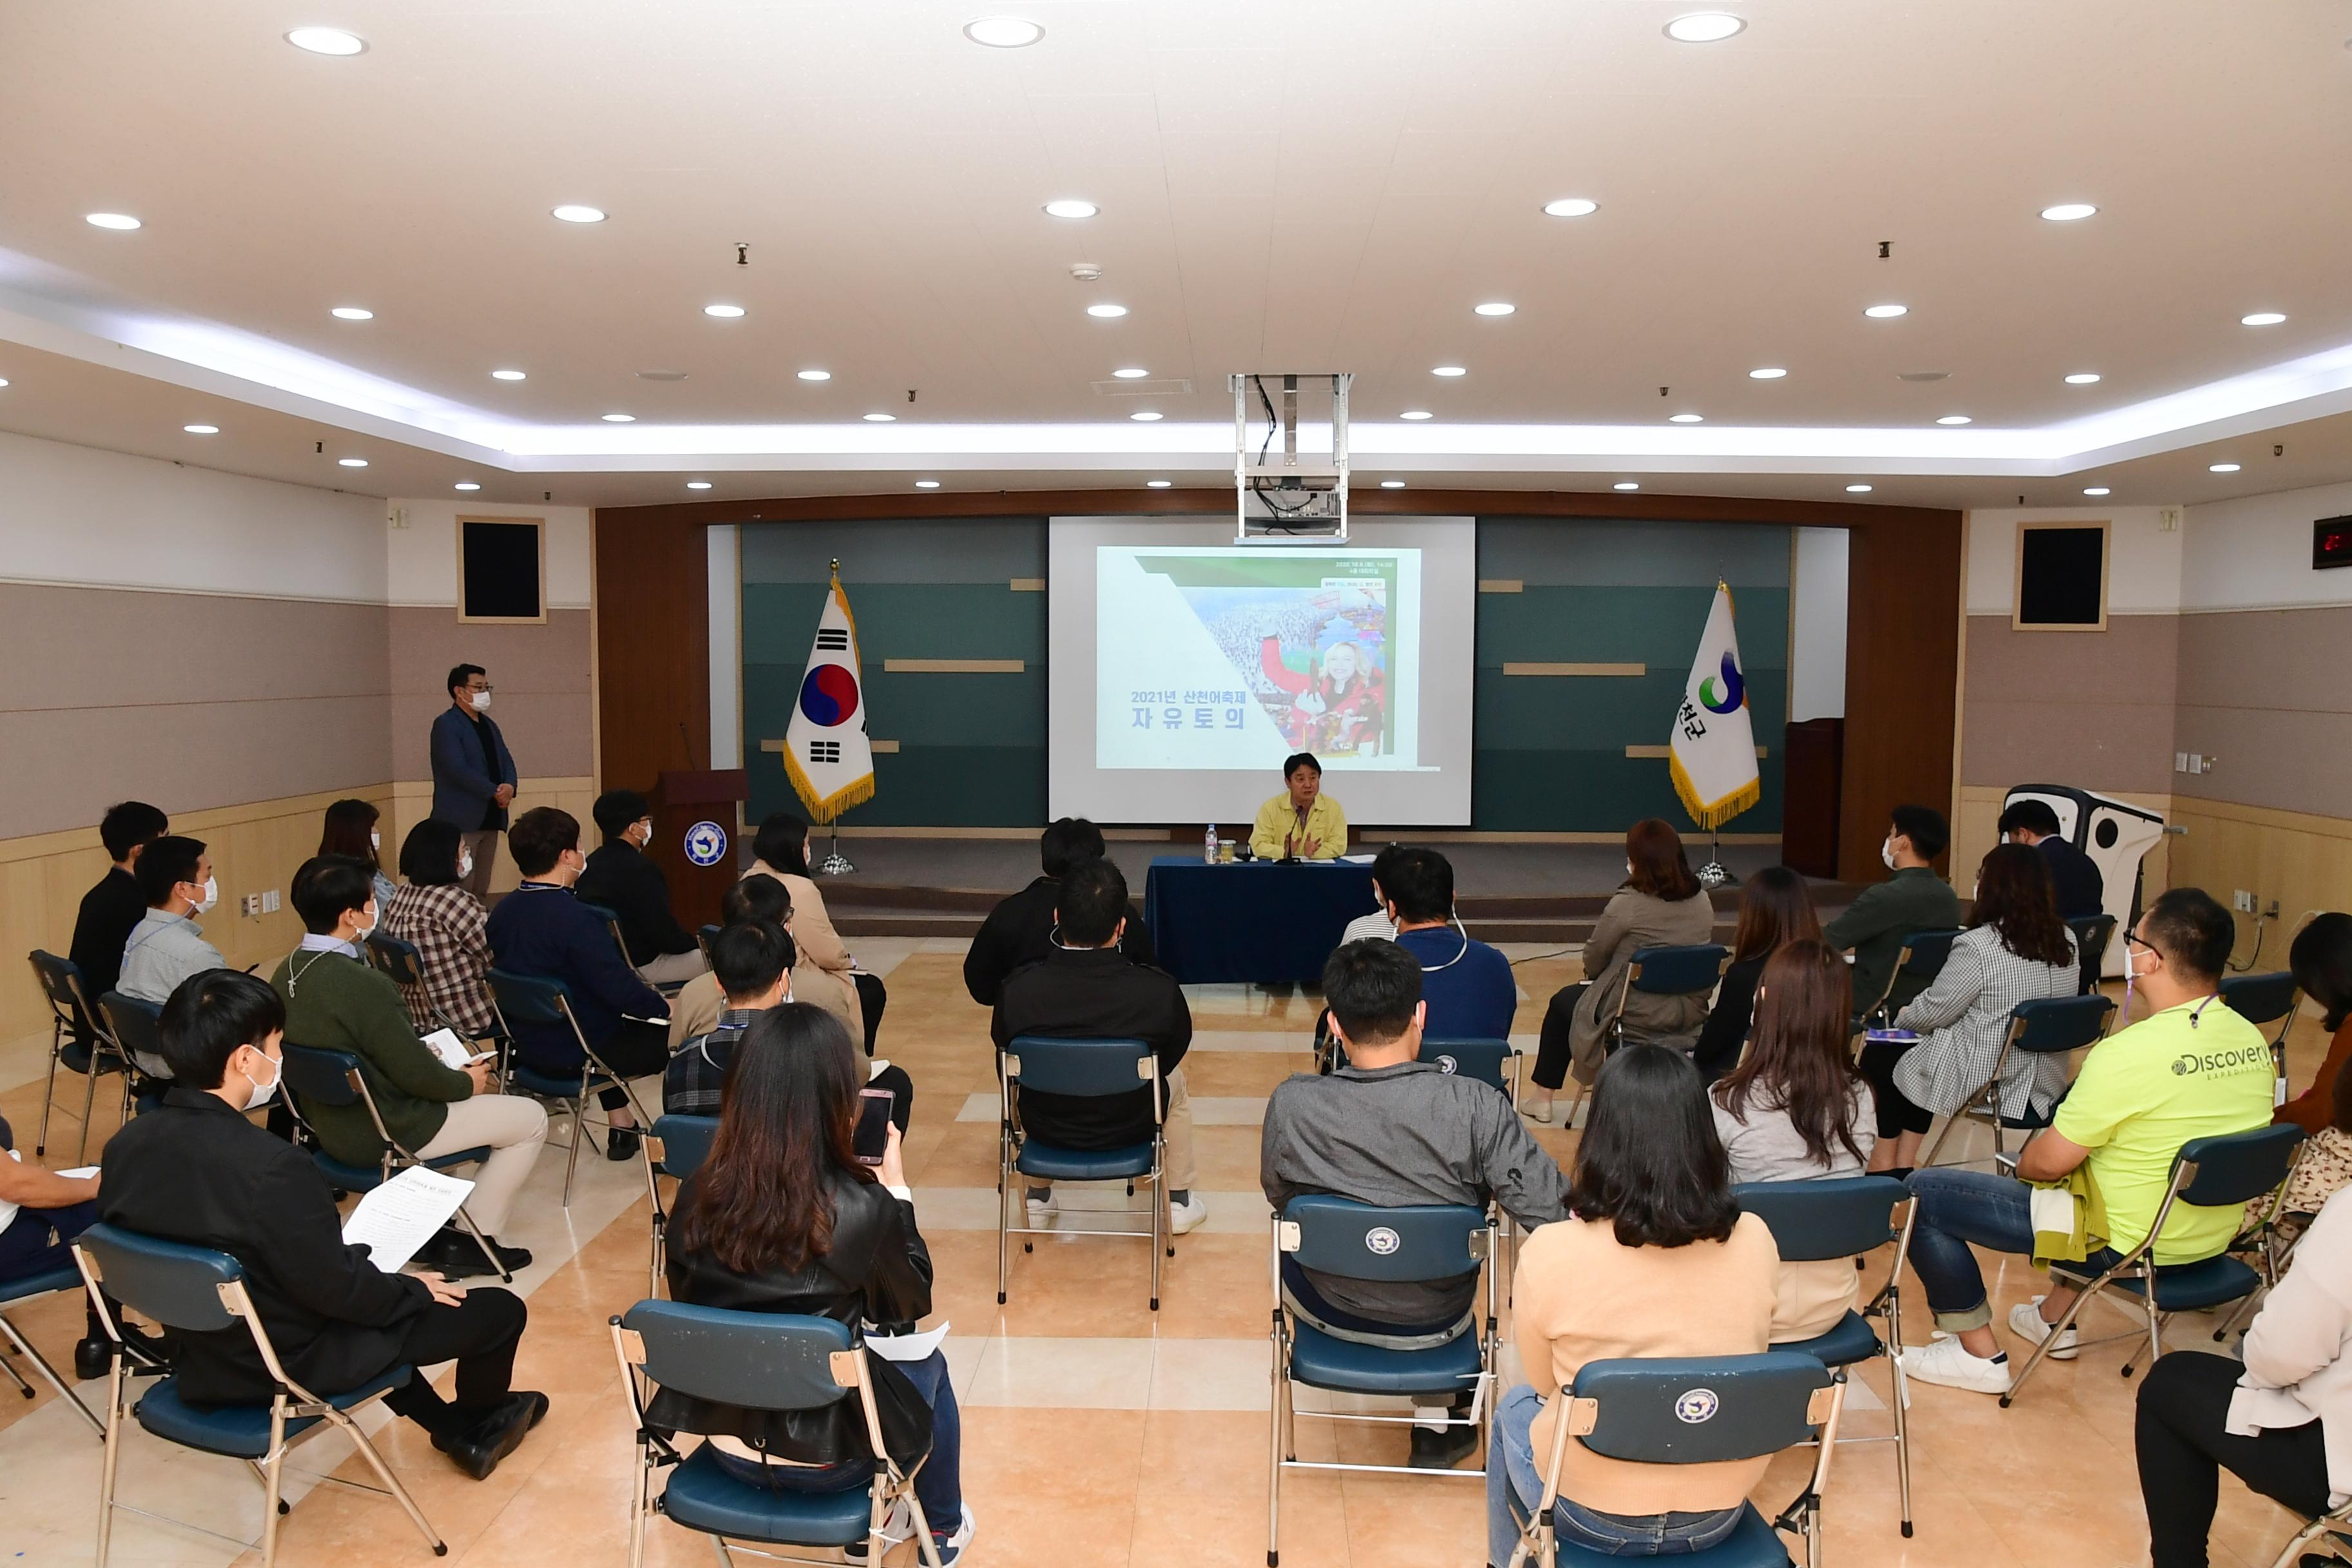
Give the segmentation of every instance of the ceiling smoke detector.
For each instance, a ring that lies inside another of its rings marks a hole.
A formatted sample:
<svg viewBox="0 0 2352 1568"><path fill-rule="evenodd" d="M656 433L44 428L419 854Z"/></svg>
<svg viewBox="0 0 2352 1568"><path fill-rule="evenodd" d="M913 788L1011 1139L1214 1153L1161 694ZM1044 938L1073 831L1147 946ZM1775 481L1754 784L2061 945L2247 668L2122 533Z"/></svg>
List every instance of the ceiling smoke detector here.
<svg viewBox="0 0 2352 1568"><path fill-rule="evenodd" d="M1076 280L1082 282L1097 282L1103 275L1103 268L1097 264L1087 262L1073 263L1069 268L1070 276Z"/></svg>

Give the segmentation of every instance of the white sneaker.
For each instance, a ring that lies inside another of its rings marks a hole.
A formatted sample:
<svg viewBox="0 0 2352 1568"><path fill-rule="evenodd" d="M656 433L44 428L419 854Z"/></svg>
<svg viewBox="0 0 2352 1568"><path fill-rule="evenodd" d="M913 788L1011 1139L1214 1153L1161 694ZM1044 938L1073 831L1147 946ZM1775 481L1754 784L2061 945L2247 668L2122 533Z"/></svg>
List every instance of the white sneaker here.
<svg viewBox="0 0 2352 1568"><path fill-rule="evenodd" d="M1041 1224L1046 1217L1059 1212L1055 1190L1049 1188L1045 1198L1025 1197L1025 1209L1029 1223L1034 1226Z"/></svg>
<svg viewBox="0 0 2352 1568"><path fill-rule="evenodd" d="M1209 1218L1208 1206L1198 1193L1194 1193L1182 1204L1170 1204L1171 1234L1178 1236L1185 1235L1197 1228Z"/></svg>
<svg viewBox="0 0 2352 1568"><path fill-rule="evenodd" d="M963 1508L959 1526L951 1535L933 1535L942 1568L955 1568L976 1533L976 1518L967 1503Z"/></svg>
<svg viewBox="0 0 2352 1568"><path fill-rule="evenodd" d="M1899 1353L1905 1379L1997 1395L2008 1393L2011 1386L2010 1368L2007 1361L1977 1357L1956 1336L1935 1340L1925 1345L1907 1347Z"/></svg>
<svg viewBox="0 0 2352 1568"><path fill-rule="evenodd" d="M2038 1345L2052 1336L2053 1327L2043 1320L2039 1310L2046 1297L2037 1294L2031 1302L2015 1305L2010 1310L2008 1321L2011 1331L2028 1342ZM2074 1360L2078 1352L2078 1331L2076 1326L2070 1323L2051 1346L2047 1357L2053 1360Z"/></svg>
<svg viewBox="0 0 2352 1568"><path fill-rule="evenodd" d="M887 1547L911 1539L915 1527L912 1510L904 1498L892 1499L880 1534ZM842 1548L845 1557L854 1563L866 1562L868 1540L862 1538Z"/></svg>

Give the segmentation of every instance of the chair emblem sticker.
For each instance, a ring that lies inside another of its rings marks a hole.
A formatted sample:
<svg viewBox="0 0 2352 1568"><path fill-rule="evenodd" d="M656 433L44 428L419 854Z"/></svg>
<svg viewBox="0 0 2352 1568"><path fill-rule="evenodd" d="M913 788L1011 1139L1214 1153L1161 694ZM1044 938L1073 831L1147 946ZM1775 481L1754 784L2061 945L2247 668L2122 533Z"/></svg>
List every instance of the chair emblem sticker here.
<svg viewBox="0 0 2352 1568"><path fill-rule="evenodd" d="M1386 1226L1375 1226L1365 1234L1364 1243L1369 1251L1377 1256L1388 1256L1396 1252L1401 1245L1397 1231Z"/></svg>
<svg viewBox="0 0 2352 1568"><path fill-rule="evenodd" d="M1714 1391L1705 1388L1696 1388L1684 1392L1675 1401L1674 1411L1678 1420L1690 1425L1702 1424L1713 1418L1719 1410L1719 1397Z"/></svg>
<svg viewBox="0 0 2352 1568"><path fill-rule="evenodd" d="M1457 1071L1457 1061L1453 1056L1441 1054L1435 1059L1443 1074L1453 1075Z"/></svg>

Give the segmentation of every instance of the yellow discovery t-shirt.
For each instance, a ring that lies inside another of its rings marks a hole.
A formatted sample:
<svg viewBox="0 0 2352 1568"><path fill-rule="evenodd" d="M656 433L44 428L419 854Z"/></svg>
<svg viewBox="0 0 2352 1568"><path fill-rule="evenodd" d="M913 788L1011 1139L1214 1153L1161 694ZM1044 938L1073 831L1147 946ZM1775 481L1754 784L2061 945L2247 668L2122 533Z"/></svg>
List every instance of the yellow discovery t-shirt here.
<svg viewBox="0 0 2352 1568"><path fill-rule="evenodd" d="M2086 1167L2104 1204L2113 1248L2126 1253L2145 1239L2169 1184L2172 1161L2183 1144L2193 1139L2238 1132L2269 1124L2273 1115L2273 1071L2268 1043L2258 1028L2214 995L2165 1010L2094 1046L2053 1120L2053 1131L2090 1151ZM2153 1252L2159 1266L2197 1261L2220 1254L2233 1237L2242 1211L2238 1206L2212 1207L2177 1204Z"/></svg>

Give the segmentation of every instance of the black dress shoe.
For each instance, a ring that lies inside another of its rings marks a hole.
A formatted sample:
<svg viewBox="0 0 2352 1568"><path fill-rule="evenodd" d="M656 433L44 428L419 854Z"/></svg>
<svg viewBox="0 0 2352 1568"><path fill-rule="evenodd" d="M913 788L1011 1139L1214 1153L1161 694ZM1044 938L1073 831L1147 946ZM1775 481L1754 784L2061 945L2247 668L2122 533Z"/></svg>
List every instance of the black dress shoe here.
<svg viewBox="0 0 2352 1568"><path fill-rule="evenodd" d="M533 1392L514 1393L459 1435L435 1434L432 1444L477 1480L487 1479L507 1456L520 1447L526 1434L542 1419L550 1405L545 1394Z"/></svg>
<svg viewBox="0 0 2352 1568"><path fill-rule="evenodd" d="M635 1128L608 1129L604 1155L608 1161L622 1162L635 1158L638 1153L640 1143L639 1132Z"/></svg>
<svg viewBox="0 0 2352 1568"><path fill-rule="evenodd" d="M1451 1469L1476 1449L1480 1432L1475 1426L1450 1426L1441 1431L1416 1426L1412 1430L1409 1466L1415 1468Z"/></svg>
<svg viewBox="0 0 2352 1568"><path fill-rule="evenodd" d="M108 1375L110 1364L112 1342L102 1334L83 1338L75 1347L74 1363L77 1378L86 1382L102 1379Z"/></svg>
<svg viewBox="0 0 2352 1568"><path fill-rule="evenodd" d="M455 1279L489 1276L502 1272L485 1255L482 1246L467 1232L444 1229L419 1252L419 1260L446 1279ZM489 1243L506 1274L530 1267L533 1256L528 1249L501 1246L493 1237Z"/></svg>

